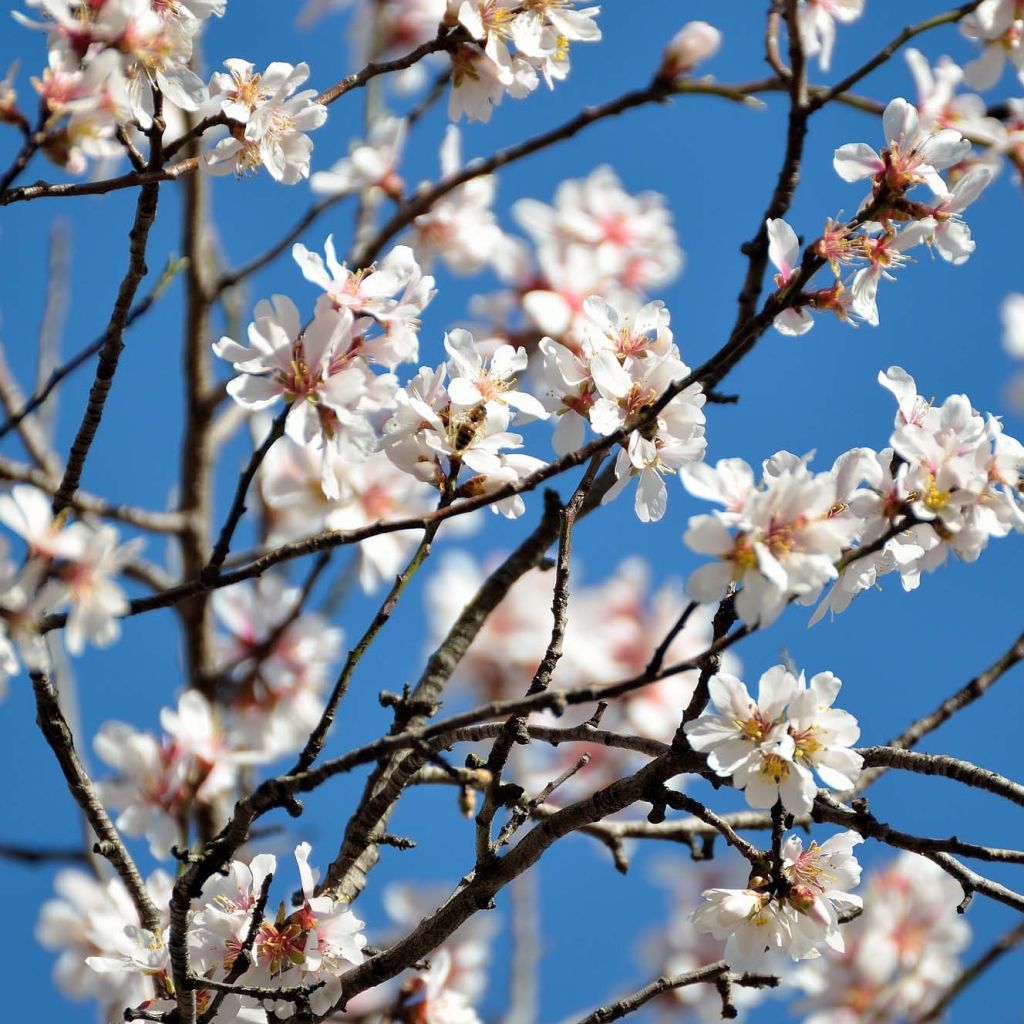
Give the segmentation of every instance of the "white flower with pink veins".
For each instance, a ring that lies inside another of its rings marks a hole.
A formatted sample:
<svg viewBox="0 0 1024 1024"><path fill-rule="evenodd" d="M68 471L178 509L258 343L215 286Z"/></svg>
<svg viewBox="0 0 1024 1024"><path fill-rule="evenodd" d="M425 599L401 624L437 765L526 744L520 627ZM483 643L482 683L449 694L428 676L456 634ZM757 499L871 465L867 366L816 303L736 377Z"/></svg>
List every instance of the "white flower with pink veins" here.
<svg viewBox="0 0 1024 1024"><path fill-rule="evenodd" d="M105 722L93 741L97 756L117 771L115 778L97 783L102 801L120 812L116 825L130 835L146 835L153 855L161 860L169 855L170 846L183 841L189 806L196 802L214 810L236 783L238 764L247 759L231 749L207 699L191 688L181 695L176 712L165 708L161 713L161 723L167 735L161 739L118 721Z"/></svg>
<svg viewBox="0 0 1024 1024"><path fill-rule="evenodd" d="M861 868L852 851L864 838L851 830L833 836L820 846L814 841L805 850L800 836L790 836L782 846L782 873L789 886L787 897L788 905L795 913L794 937L798 940L791 954L800 959L815 956L821 943L840 953L844 951L844 940L839 925L839 914L845 911L863 909L863 899L849 891L860 883ZM799 944L799 939L803 940L803 949Z"/></svg>
<svg viewBox="0 0 1024 1024"><path fill-rule="evenodd" d="M77 869L59 871L54 880L55 898L43 903L35 931L36 938L45 948L61 952L54 967L54 982L60 990L75 999L94 997L101 1004L106 1020L120 1015L126 1006L136 1006L154 997L156 993L152 979L139 972L97 972L86 962L87 958L113 956L122 945L125 925L138 927L140 922L136 908L123 882L118 878L102 880ZM145 882L146 889L166 924L173 879L162 870L156 870Z"/></svg>
<svg viewBox="0 0 1024 1024"><path fill-rule="evenodd" d="M310 995L310 1006L315 1014L326 1015L343 995L339 977L352 967L362 964L367 940L361 930L365 926L349 909L347 904L328 895L315 895L318 873L309 867L310 843L301 843L295 851L303 895L303 905L296 913L297 922L305 929L304 961L301 965L300 984L306 985L323 984Z"/></svg>
<svg viewBox="0 0 1024 1024"><path fill-rule="evenodd" d="M400 315L410 327L418 325L418 316L436 293L433 287L433 278L423 275L412 250L406 246L395 246L379 264L355 271L338 261L332 236L328 235L325 244L325 259L298 243L293 246L292 255L304 277L324 290L325 294L318 302L317 309L331 308L348 311L354 316L366 316L385 324ZM420 299L420 305L409 305L413 295Z"/></svg>
<svg viewBox="0 0 1024 1024"><path fill-rule="evenodd" d="M625 191L615 171L604 164L582 179L569 179L558 185L552 206L533 199L518 200L513 207L513 215L541 252L550 258L541 262L557 262L572 246L583 246L592 251L600 274L630 290L642 292L667 284L677 276L683 266L683 257L665 197L653 191L632 195Z"/></svg>
<svg viewBox="0 0 1024 1024"><path fill-rule="evenodd" d="M319 308L310 324L304 329L294 303L287 296L276 295L272 305L263 299L255 308L255 318L248 328L249 349L224 336L212 348L241 374L228 383L227 392L244 408L257 412L282 399L290 405L285 430L299 444L335 445L350 458L364 458L376 445L376 432L369 418L389 404L397 382L389 375L374 375L359 353L359 341L368 324L355 320L349 309Z"/></svg>
<svg viewBox="0 0 1024 1024"><path fill-rule="evenodd" d="M885 186L893 193L900 194L918 184L926 184L936 196L945 196L949 190L938 172L959 163L971 153L971 143L953 128L943 128L934 133L922 131L917 109L904 98L895 98L887 106L883 114L883 129L888 145L880 155L866 143L846 144L835 151L834 166L839 176L849 182L870 178L875 192Z"/></svg>
<svg viewBox="0 0 1024 1024"><path fill-rule="evenodd" d="M343 633L317 613L305 611L293 618L303 592L274 574L266 574L255 583L245 582L215 592L214 612L229 634L217 638L218 663L233 683L227 703L234 742L250 751L250 759L270 760L298 749L319 720L323 707L322 692L341 653Z"/></svg>
<svg viewBox="0 0 1024 1024"><path fill-rule="evenodd" d="M230 134L205 154L206 166L215 174L234 172L240 176L264 166L275 180L290 185L308 176L313 143L306 133L320 127L328 117L326 107L316 101L318 93L311 89L291 95L309 77L309 67L303 63L293 67L276 61L265 73L276 87L270 95L263 95L260 90L261 76L245 69L252 68L247 62L234 59L232 64L245 75L237 82L223 83L230 108L241 112L240 105L250 107L245 123L234 126Z"/></svg>
<svg viewBox="0 0 1024 1024"><path fill-rule="evenodd" d="M448 362L449 380L447 388L450 400L455 405L468 409L483 404L489 413L502 412L510 419L513 414L528 421L548 419L548 414L538 399L517 387L518 377L527 369L528 359L526 351L523 347L515 349L509 345L500 345L493 353L485 367L483 356L471 333L462 329L455 329L445 334L444 346L449 356Z"/></svg>

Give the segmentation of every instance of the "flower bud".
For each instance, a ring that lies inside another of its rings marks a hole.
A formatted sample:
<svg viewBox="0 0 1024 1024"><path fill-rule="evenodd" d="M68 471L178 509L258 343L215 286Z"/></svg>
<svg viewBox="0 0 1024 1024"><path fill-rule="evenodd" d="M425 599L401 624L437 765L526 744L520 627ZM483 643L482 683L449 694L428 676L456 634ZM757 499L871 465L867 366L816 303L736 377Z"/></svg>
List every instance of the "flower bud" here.
<svg viewBox="0 0 1024 1024"><path fill-rule="evenodd" d="M689 73L702 61L714 55L720 47L722 37L720 31L709 23L702 21L693 21L684 25L669 43L664 52L661 66L657 77L661 80L670 81L681 75Z"/></svg>
<svg viewBox="0 0 1024 1024"><path fill-rule="evenodd" d="M814 906L817 896L816 892L810 885L795 885L790 890L788 896L788 901L793 908L802 913L806 913Z"/></svg>

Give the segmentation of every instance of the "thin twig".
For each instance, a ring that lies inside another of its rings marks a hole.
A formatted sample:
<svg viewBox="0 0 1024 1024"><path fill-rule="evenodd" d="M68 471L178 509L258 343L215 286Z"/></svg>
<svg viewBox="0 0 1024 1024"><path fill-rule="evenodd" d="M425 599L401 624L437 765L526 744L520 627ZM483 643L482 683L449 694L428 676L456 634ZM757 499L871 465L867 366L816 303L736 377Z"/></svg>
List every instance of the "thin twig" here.
<svg viewBox="0 0 1024 1024"><path fill-rule="evenodd" d="M123 882L145 928L157 934L161 929L161 914L150 897L136 866L102 804L94 785L77 755L72 734L61 709L57 695L45 672L33 669L30 673L37 711L36 722L57 759L72 797L81 809L98 838L96 850L109 861Z"/></svg>
<svg viewBox="0 0 1024 1024"><path fill-rule="evenodd" d="M146 247L150 229L156 216L159 185L146 185L139 194L134 221L130 234L130 249L128 269L121 283L101 349L93 384L90 390L87 406L70 451L62 480L53 500L53 509L55 514L69 506L76 491L94 438L101 421L107 397L110 391L124 344L123 337L132 303L139 284L148 271L145 258Z"/></svg>

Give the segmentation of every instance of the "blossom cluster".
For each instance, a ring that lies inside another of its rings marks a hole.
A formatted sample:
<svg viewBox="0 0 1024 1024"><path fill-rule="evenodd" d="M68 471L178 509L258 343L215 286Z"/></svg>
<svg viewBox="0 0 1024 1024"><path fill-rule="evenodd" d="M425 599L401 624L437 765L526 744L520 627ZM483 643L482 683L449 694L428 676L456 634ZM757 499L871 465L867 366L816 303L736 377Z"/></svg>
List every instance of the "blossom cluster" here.
<svg viewBox="0 0 1024 1024"><path fill-rule="evenodd" d="M703 902L691 917L695 928L726 942L724 956L732 968L739 971L762 969L767 961L789 958L795 961L819 957L826 948L842 953L845 947L838 914L863 907L862 899L850 891L859 884L862 870L852 851L864 839L853 831L832 836L820 846L814 841L805 849L798 835L786 838L781 849L781 868L776 879L765 875L753 875L744 889L713 888L703 892Z"/></svg>
<svg viewBox="0 0 1024 1024"><path fill-rule="evenodd" d="M179 121L183 111L199 119L220 117L230 131L203 159L216 174L234 170L241 175L264 166L275 180L290 184L308 176L312 143L306 133L322 125L327 115L314 90L294 92L309 76L308 65L273 62L262 73L240 58L225 60L226 72L216 72L206 84L190 66L195 44L207 19L225 14L226 0L183 0L173 3L155 3L150 0L26 0L28 6L40 9L46 20L36 22L18 11L12 13L21 24L47 32L48 66L33 82L47 116L43 152L72 175L84 173L89 160L113 161L125 155L122 132L151 131L157 111L167 124ZM171 136L179 138L185 128L181 125Z"/></svg>
<svg viewBox="0 0 1024 1024"><path fill-rule="evenodd" d="M775 327L784 334L803 334L813 326L812 309L830 311L847 321L851 315L875 327L879 322L877 294L881 279L895 280L893 271L909 262L908 250L925 243L935 249L944 260L956 265L966 262L976 246L961 215L981 194L994 177L994 168L985 164L968 169L949 187L939 172L963 164L971 154L971 143L956 129L923 127L918 109L902 97L889 102L882 117L887 146L879 153L866 143L846 144L835 151L834 166L839 176L850 183L867 179L872 187L856 219L848 223L828 221L822 236L809 246L809 254L831 267L835 280L831 287L811 292L797 289L807 280L796 231L782 219L768 220L769 256L777 269L776 282L788 295L786 307L776 318ZM907 194L922 184L933 194L926 201ZM857 267L846 283L840 278L842 267Z"/></svg>
<svg viewBox="0 0 1024 1024"><path fill-rule="evenodd" d="M797 1006L806 1024L856 1024L868 1007L877 1021L900 1021L929 1010L946 990L950 978L958 976L958 955L967 947L971 929L957 909L964 895L958 884L933 862L909 851L881 869L869 874L863 887L863 914L842 927L845 948L841 953L827 952L822 958L801 963L792 973L790 981L807 995Z"/></svg>
<svg viewBox="0 0 1024 1024"><path fill-rule="evenodd" d="M339 975L363 961L363 925L342 902L316 892L316 874L309 864L310 846L304 842L294 850L302 894L299 907L289 913L282 902L276 914L266 911L258 922L255 918L265 884L269 884L278 866L274 855L260 854L249 863L234 860L223 875L217 875L205 884L194 909L189 912L186 938L193 972L201 979L222 982L236 965L251 932L255 930L242 980L246 986L274 987L309 986L311 1004L318 1013L326 1013L340 996ZM37 932L42 943L52 948L63 948L57 980L74 995L94 995L107 1010L119 1017L126 1006L154 1014L174 1007L169 947L169 905L171 880L159 871L146 884L154 903L161 911L161 927L155 932L143 927L124 885L118 879L103 883L73 870L57 876L59 898L44 905ZM231 1019L261 1024L273 1019L256 998L231 994L222 1012ZM215 992L200 985L197 989L197 1007L200 1013L209 1007Z"/></svg>
<svg viewBox="0 0 1024 1024"><path fill-rule="evenodd" d="M788 813L805 816L811 811L817 790L812 771L830 788L845 791L855 786L864 760L850 747L861 734L855 717L833 706L842 684L831 672L818 673L806 682L802 673L798 677L781 664L766 671L760 678L758 699L755 703L740 678L720 672L709 679L710 700L715 709L683 726L691 747L708 755L708 767L721 777L730 777L752 807L770 808L779 800Z"/></svg>
<svg viewBox="0 0 1024 1024"><path fill-rule="evenodd" d="M145 835L154 857L166 858L174 845L187 849L191 817L199 806L212 822L222 823L239 793L243 768L267 763L298 750L318 721L323 708L322 690L341 651L343 633L315 612L301 610L302 592L271 573L254 583L244 582L216 592L213 609L226 631L216 637L217 701L212 702L196 689L184 690L175 709L166 708L160 713L161 734L157 736L116 720L105 723L94 739L96 754L117 774L97 784L104 803L118 811L116 825L128 835Z"/></svg>
<svg viewBox="0 0 1024 1024"><path fill-rule="evenodd" d="M577 8L576 0L532 0L528 4L517 0L448 0L445 20L465 30L471 41L460 46L452 55L452 88L449 105L449 117L457 121L464 113L470 120L489 121L492 110L506 94L514 98L522 98L534 90L542 77L550 88L569 73L569 50L572 42L592 42L600 40L601 33L595 19L600 12L600 6Z"/></svg>
<svg viewBox="0 0 1024 1024"><path fill-rule="evenodd" d="M733 458L683 469L683 484L695 495L724 506L720 511L691 518L684 539L691 550L717 558L691 574L686 588L695 601L719 601L732 586L743 584L736 596L736 612L748 624L772 623L790 601L813 604L831 582L833 587L811 621L818 621L825 611L842 612L856 595L890 572L899 572L904 590L916 589L922 572L934 570L952 553L968 561L976 560L992 538L1024 530L1020 477L1024 464L1024 446L1004 433L999 419L977 414L966 395L952 395L938 407L919 395L913 378L900 367L892 367L878 379L899 401L890 447L877 451L860 447L840 455L829 472L813 473L804 459L782 451L764 463L760 484L749 464Z"/></svg>
<svg viewBox="0 0 1024 1024"><path fill-rule="evenodd" d="M451 84L448 112L453 121L465 115L471 120L486 122L506 95L519 100L533 92L543 80L550 89L569 75L571 44L578 42L596 42L602 38L597 21L601 6L583 4L578 0L377 0L373 3L360 3L352 25L355 57L359 64L404 57L412 49L437 37L439 31L450 30L459 39L448 55ZM425 81L423 68L415 65L398 76L399 88L416 89ZM340 6L331 0L309 0L301 18L307 25L330 6Z"/></svg>
<svg viewBox="0 0 1024 1024"><path fill-rule="evenodd" d="M63 639L70 654L80 654L87 643L105 647L120 638L119 618L128 610L128 600L116 577L130 566L144 543L137 539L120 544L117 528L84 518L72 523L66 513L54 516L50 497L28 484L17 484L0 497L0 522L23 540L27 556L19 567L7 557L9 544L0 537L0 694L6 687L7 680L19 670L19 654L28 668L36 667L37 660L35 628L42 615L65 608L69 609Z"/></svg>
<svg viewBox="0 0 1024 1024"><path fill-rule="evenodd" d="M344 903L316 891L317 874L310 864L311 846L304 842L294 849L301 897L292 900L293 910L264 898L279 868L274 854L260 854L248 861L236 860L206 883L188 915L186 938L193 973L197 974L197 1011L206 1012L217 992L201 982L222 982L230 976L240 986L270 990L308 988L313 1012L327 1014L340 997L340 976L363 961L367 942L363 924ZM65 870L55 880L56 897L43 905L35 934L44 947L60 951L54 979L70 996L96 998L107 1020L121 1017L125 1007L152 1014L172 1009L174 989L168 951L171 877L158 870L146 881L147 893L160 912L160 926L155 932L145 928L121 879L100 880L77 870ZM476 918L461 928L429 957L429 967L362 993L349 1003L348 1013L360 1017L376 1014L413 1024L426 1020L449 1024L480 1024L473 1005L485 991L493 922ZM442 896L433 890L393 884L384 893L385 907L397 926L410 929ZM286 1000L230 993L220 1007L224 1019L261 1024L286 1016L293 1005ZM245 971L238 962L246 949Z"/></svg>
<svg viewBox="0 0 1024 1024"><path fill-rule="evenodd" d="M804 1024L859 1024L868 1012L878 1022L900 1022L930 1009L959 969L957 960L970 938L970 927L956 909L963 896L958 884L932 862L917 854L906 852L866 874L860 887L864 909L856 917L845 913L838 927L844 949L840 952L824 941L820 957L809 957L794 965L768 951L791 952L787 934L778 931L777 908L771 908L765 923L741 922L736 926L745 933L731 942L730 954L747 938L759 970L779 971L788 987L804 995L792 1005L792 1013ZM729 865L716 862L706 867L669 861L657 863L657 880L668 889L666 921L643 945L641 952L646 976L683 974L723 960L731 933L725 922L729 909L756 902L746 892L721 888ZM659 1020L678 1020L681 1012L708 1024L721 1020L721 999L711 986L692 985L671 990L653 1004ZM764 997L764 989L737 985L732 996L741 1018ZM708 894L701 918L711 915L720 938L694 928L690 915L702 889ZM825 917L832 898L830 883L822 894L820 876L813 887L824 900ZM791 923L801 912L791 904L780 915ZM843 885L851 886L855 871L847 859ZM787 858L787 877L794 876L792 850ZM813 920L801 922L802 931L817 925ZM782 945L772 946L771 936L781 937ZM843 901L841 913L854 905Z"/></svg>
<svg viewBox="0 0 1024 1024"><path fill-rule="evenodd" d="M306 278L322 289L311 320L304 324L295 304L283 294L259 303L248 331L249 347L224 336L213 349L239 373L226 387L236 402L253 413L285 402L285 434L297 448L263 473L270 502L286 508L310 474L309 453L320 463L321 522L358 524L384 511L420 507L421 491L385 473L369 517L366 503L373 475L354 481L351 467L382 453L401 473L437 489L448 501L492 493L542 468L543 460L518 452L524 437L509 428L516 424L556 418L555 448L561 455L583 442L585 422L599 435L617 435L616 482L604 498L611 501L634 478L638 480L635 509L642 522L663 517L668 496L662 477L704 457L703 389L696 382L683 387L689 371L672 339L667 308L657 301L628 316L595 295L583 303L578 352L544 337L532 362L525 348L498 341L479 344L468 330L454 328L445 335L446 362L434 368L425 365L401 388L393 370L418 358L419 315L434 295L433 278L424 274L411 248L397 245L380 263L355 272L339 261L328 236L325 259L296 243L292 253ZM513 518L524 511L523 499L515 493L494 503L491 508ZM393 567L397 541L367 571L368 577L380 577ZM537 398L520 380L532 364Z"/></svg>

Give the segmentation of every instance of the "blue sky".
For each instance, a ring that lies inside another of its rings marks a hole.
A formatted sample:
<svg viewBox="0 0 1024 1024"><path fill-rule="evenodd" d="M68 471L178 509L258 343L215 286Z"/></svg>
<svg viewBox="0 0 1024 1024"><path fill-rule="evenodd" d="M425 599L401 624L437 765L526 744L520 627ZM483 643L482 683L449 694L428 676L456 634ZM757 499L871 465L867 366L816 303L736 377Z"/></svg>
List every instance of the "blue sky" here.
<svg viewBox="0 0 1024 1024"><path fill-rule="evenodd" d="M824 319L800 340L769 333L724 385L740 402L708 409L709 459L738 455L756 463L779 449L816 453L819 468L851 446L887 444L894 403L874 378L894 362L912 372L925 396L966 392L979 410L1003 413L1009 433L1024 435L1024 419L1005 406L1004 387L1014 368L999 346L998 303L1009 290L1024 290L1019 241L1024 224L1020 184L1004 173L969 213L978 252L961 268L923 256L880 293L881 327L853 329ZM687 96L596 125L569 144L509 167L500 176L498 211L509 228L509 204L526 195L549 201L558 182L610 162L630 191L656 190L667 195L687 261L681 277L662 292L684 359L696 365L720 346L731 324L744 263L738 246L756 231L784 146L785 104L776 96L759 112L711 97ZM744 643L740 654L751 682L785 650L809 672L830 669L844 680L843 705L861 719L864 743L882 743L1005 651L1020 630L1024 545L1013 537L994 542L976 565L950 564L908 596L888 579L882 592L865 594L840 619L808 631L803 610L791 610L775 628ZM636 941L664 909L647 875L656 853L687 869L686 851L639 851L630 879L617 876L603 851L573 837L541 868L543 1021L557 1021L647 977L632 959ZM611 0L601 17L605 42L573 49L573 74L556 91L502 104L491 124L464 128L465 155L478 156L559 123L587 103L602 101L647 81L666 41L685 19L707 18L726 33L722 53L705 69L724 82L761 77L762 4ZM49 225L60 222L69 232L73 271L64 351L75 351L103 330L124 265L134 197L121 194L13 205L0 212L0 340L23 382L31 381ZM161 508L174 490L182 393L180 370L181 293L176 286L131 332L100 433L82 482L85 489ZM171 615L161 612L128 622L121 644L76 660L84 750L101 722L113 716L150 729L180 681L180 660ZM24 681L15 681L0 713L9 740L0 747L0 777L8 778L0 840L59 845L78 841L74 810L34 724L31 696ZM203 48L211 65L226 57L310 62L313 86L326 87L350 71L344 16L325 18L313 32L295 29L291 4L233 0L224 21L213 24ZM89 1021L91 1008L71 1005L50 987L51 956L30 938L38 907L51 891L52 871L0 864L10 940L0 973L11 1017L31 1011L38 1020ZM1019 848L1024 826L1001 804L942 781L887 778L873 793L874 813L911 831ZM651 559L656 579L685 576L699 563L680 544L687 517L705 509L671 481L669 511L662 523L642 528L625 499L582 524L575 541L586 579L600 580L627 554ZM387 851L359 911L372 924L383 924L378 887L398 877L454 882L471 864L471 826L457 816L449 794L418 791L402 805L394 826L420 843L415 854ZM424 644L423 587L416 583L357 675L347 714L327 749L334 752L387 726L375 694L415 677ZM848 141L880 142L877 119L845 108L830 109L813 118L799 192L788 220L809 238L828 216L855 209L863 191L838 179L831 167L832 150ZM215 211L226 261L234 266L266 248L309 205L308 187L279 187L266 178L215 181ZM922 746L970 758L1009 776L1020 776L1020 672ZM869 0L867 17L839 33L833 81L903 27L942 8L934 2ZM465 317L466 300L491 284L440 273L438 297L426 312L421 340L425 364L440 361L442 330ZM361 779L342 780L309 802L301 834L329 857ZM969 1021L982 1004L993 1021L1019 1014L1011 957L994 970L952 1014ZM357 94L337 104L315 139L314 170L334 162L362 121L361 99ZM0 68L20 57L22 95L45 61L42 38L10 23L0 31ZM254 279L244 307L278 290L308 304L315 294L286 256ZM435 112L418 126L409 148L407 181L435 175L444 112ZM151 240L149 262L154 274L178 247L179 195L167 185ZM907 67L899 57L862 82L861 91L882 101L914 93ZM1012 912L978 898L969 910L977 950L1014 922ZM495 520L469 544L477 552L512 547L539 509L536 497L519 525ZM61 396L57 448L66 452L83 407L89 369ZM970 44L945 27L918 41L926 55L968 59ZM351 211L342 205L301 239L316 250L329 230L342 240L351 232ZM349 638L359 634L375 606L361 597L347 602L338 617ZM227 450L216 492L222 511L245 451L240 444ZM496 1018L504 1003L503 947L498 947L496 977L483 1011ZM0 166L6 166L18 140L9 128L0 138ZM765 1022L791 1018L771 1005L753 1018ZM889 854L873 845L863 853L868 865ZM39 162L23 180L56 174ZM990 873L1019 889L1011 870Z"/></svg>

